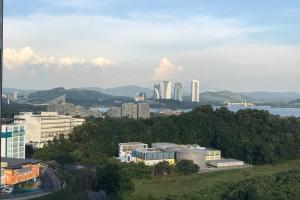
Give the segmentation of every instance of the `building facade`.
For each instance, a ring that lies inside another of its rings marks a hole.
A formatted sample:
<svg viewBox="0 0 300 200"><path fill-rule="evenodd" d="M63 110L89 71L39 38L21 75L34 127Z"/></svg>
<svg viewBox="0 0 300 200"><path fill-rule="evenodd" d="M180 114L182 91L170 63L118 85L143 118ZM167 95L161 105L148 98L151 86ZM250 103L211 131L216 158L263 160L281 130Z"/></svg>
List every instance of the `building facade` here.
<svg viewBox="0 0 300 200"><path fill-rule="evenodd" d="M192 102L199 102L200 100L200 82L197 80L192 80L191 85L191 92Z"/></svg>
<svg viewBox="0 0 300 200"><path fill-rule="evenodd" d="M36 180L36 179L40 174L40 161L36 160L28 159L24 159L6 158L2 158L1 161L1 186L12 186L17 184L23 182L31 180Z"/></svg>
<svg viewBox="0 0 300 200"><path fill-rule="evenodd" d="M24 112L15 116L15 123L20 124L25 124L26 129L26 133L25 140L26 144L32 144L36 148L40 148L44 146L48 141L52 141L56 137L62 135L66 137L72 132L73 128L77 126L82 125L85 121L84 119L74 118L72 116L60 115L56 112L42 112L39 114L34 114L31 112Z"/></svg>
<svg viewBox="0 0 300 200"><path fill-rule="evenodd" d="M134 149L131 154L132 158L131 160L133 160L137 163L143 163L148 166L152 166L164 161L169 163L170 164L175 164L175 152L173 151L162 151L154 149L149 148L147 149Z"/></svg>
<svg viewBox="0 0 300 200"><path fill-rule="evenodd" d="M138 118L145 119L150 118L150 107L148 103L139 103L137 104L138 110Z"/></svg>
<svg viewBox="0 0 300 200"><path fill-rule="evenodd" d="M83 118L89 117L91 116L97 118L102 117L102 113L100 111L96 110L92 110L89 108L84 107L79 105L75 105L70 103L63 103L59 104L49 104L47 108L48 112L56 112L60 115L69 115L75 117L75 116L79 116Z"/></svg>
<svg viewBox="0 0 300 200"><path fill-rule="evenodd" d="M182 87L182 83L178 82L177 81L174 85L174 100L182 102L183 100Z"/></svg>
<svg viewBox="0 0 300 200"><path fill-rule="evenodd" d="M107 112L108 117L113 118L121 118L122 116L121 107L110 107Z"/></svg>
<svg viewBox="0 0 300 200"><path fill-rule="evenodd" d="M144 119L150 118L150 107L148 103L144 102L145 103L139 102L141 103L125 103L120 107L110 107L107 112L108 117L113 118L117 118L126 117L135 119L139 118Z"/></svg>
<svg viewBox="0 0 300 200"><path fill-rule="evenodd" d="M168 99L166 100L172 99L172 82L170 81L164 81L162 82L161 93L161 99Z"/></svg>
<svg viewBox="0 0 300 200"><path fill-rule="evenodd" d="M10 158L20 158L25 159L25 126L22 124L9 124L7 125L2 125L1 132L1 157Z"/></svg>
<svg viewBox="0 0 300 200"><path fill-rule="evenodd" d="M138 142L131 142L127 143L119 143L118 148L118 154L119 158L124 158L127 154L131 154L134 149L147 149L148 147L148 145L144 143Z"/></svg>
<svg viewBox="0 0 300 200"><path fill-rule="evenodd" d="M153 98L154 100L158 100L161 99L161 93L160 84L154 84L154 89Z"/></svg>
<svg viewBox="0 0 300 200"><path fill-rule="evenodd" d="M146 100L146 93L140 92L141 93L137 93L135 97L135 101L138 102L142 102Z"/></svg>
<svg viewBox="0 0 300 200"><path fill-rule="evenodd" d="M123 104L122 105L121 112L122 112L121 116L124 117L132 118L133 119L137 119L138 116L137 111L137 104L133 103L125 103Z"/></svg>

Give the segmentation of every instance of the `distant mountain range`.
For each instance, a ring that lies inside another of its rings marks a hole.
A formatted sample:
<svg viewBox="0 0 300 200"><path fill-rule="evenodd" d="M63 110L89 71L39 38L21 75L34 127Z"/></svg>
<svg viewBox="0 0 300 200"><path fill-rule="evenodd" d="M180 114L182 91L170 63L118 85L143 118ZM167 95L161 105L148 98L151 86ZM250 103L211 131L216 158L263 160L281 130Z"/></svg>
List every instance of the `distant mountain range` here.
<svg viewBox="0 0 300 200"><path fill-rule="evenodd" d="M250 93L240 93L241 95L249 97L249 100L252 101L259 103L265 103L263 102L273 103L278 102L283 103L287 103L294 100L299 99L300 99L300 93L294 92L254 92Z"/></svg>
<svg viewBox="0 0 300 200"><path fill-rule="evenodd" d="M3 88L3 93L12 93L16 92L20 94L25 95L29 94L35 91L36 90L27 90L12 88Z"/></svg>
<svg viewBox="0 0 300 200"><path fill-rule="evenodd" d="M200 94L200 101L203 102L207 102L213 104L223 104L225 101L230 100L228 101L233 102L237 103L244 102L248 97L241 95L240 94L228 91L222 91L218 92L204 92Z"/></svg>
<svg viewBox="0 0 300 200"><path fill-rule="evenodd" d="M148 88L138 86L130 85L125 86L105 89L98 87L86 87L78 89L71 89L57 88L50 90L42 90L38 91L30 90L21 90L13 88L4 88L2 92L6 93L19 92L20 94L24 94L28 95L28 101L36 103L44 103L60 97L61 96L65 95L67 103L68 102L83 104L91 104L92 102L96 103L114 101L132 101L134 96L139 92L144 92L148 98L151 98L153 94L153 90ZM300 98L300 93L294 92L249 92L237 93L229 91L222 91L216 92L212 91L208 91L200 94L200 99L202 103L217 104L221 104L228 100L231 102L244 102L244 100L258 104L271 104L273 105L277 103L280 104L299 104ZM190 97L188 93L184 92L184 100L190 101Z"/></svg>
<svg viewBox="0 0 300 200"><path fill-rule="evenodd" d="M94 90L80 89L67 89L60 87L61 88L56 88L49 90L44 90L36 91L32 93L29 94L28 97L27 101L34 104L43 104L51 102L56 99L60 101L61 101L62 97L65 98L66 102L75 104L79 105L83 105L90 106L102 104L110 104L114 102L118 103L119 102L124 102L133 101L133 99L129 97L114 96L105 94L102 93Z"/></svg>
<svg viewBox="0 0 300 200"><path fill-rule="evenodd" d="M81 89L84 89L93 90L109 95L116 96L120 96L135 97L136 95L136 93L142 92L146 93L147 98L148 97L152 97L153 93L153 90L148 88L137 86L132 85L129 85L125 86L117 87L113 88L109 88L105 89L96 87L86 87Z"/></svg>

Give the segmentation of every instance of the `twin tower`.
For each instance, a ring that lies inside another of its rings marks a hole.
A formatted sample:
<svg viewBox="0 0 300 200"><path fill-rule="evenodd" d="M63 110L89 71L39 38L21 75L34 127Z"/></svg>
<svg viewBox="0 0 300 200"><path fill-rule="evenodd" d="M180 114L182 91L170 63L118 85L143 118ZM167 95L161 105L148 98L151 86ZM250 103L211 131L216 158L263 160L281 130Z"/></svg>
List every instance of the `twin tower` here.
<svg viewBox="0 0 300 200"><path fill-rule="evenodd" d="M177 81L174 85L174 95L172 95L172 82L170 81L163 81L158 84L154 84L154 90L153 99L156 100L164 99L169 100L174 99L174 100L182 102L183 100L183 96L182 87L183 89L182 83L178 82ZM191 101L194 102L199 102L200 92L200 82L197 80L192 80L191 83Z"/></svg>

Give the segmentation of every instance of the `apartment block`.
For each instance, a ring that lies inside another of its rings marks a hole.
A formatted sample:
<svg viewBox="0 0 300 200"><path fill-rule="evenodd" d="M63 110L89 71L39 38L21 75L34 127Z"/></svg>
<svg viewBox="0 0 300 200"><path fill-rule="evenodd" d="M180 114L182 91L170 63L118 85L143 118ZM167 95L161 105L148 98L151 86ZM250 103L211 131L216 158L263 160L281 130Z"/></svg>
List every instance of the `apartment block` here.
<svg viewBox="0 0 300 200"><path fill-rule="evenodd" d="M137 119L138 116L137 111L137 104L133 103L126 103L122 104L122 117L126 117L130 118Z"/></svg>

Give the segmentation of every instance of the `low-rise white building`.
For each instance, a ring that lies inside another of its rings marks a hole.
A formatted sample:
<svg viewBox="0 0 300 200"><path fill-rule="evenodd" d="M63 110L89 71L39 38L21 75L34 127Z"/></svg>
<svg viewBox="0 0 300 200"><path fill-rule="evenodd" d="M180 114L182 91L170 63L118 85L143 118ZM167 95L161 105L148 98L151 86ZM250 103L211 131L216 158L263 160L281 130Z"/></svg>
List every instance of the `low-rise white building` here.
<svg viewBox="0 0 300 200"><path fill-rule="evenodd" d="M129 153L130 155L134 149L147 149L148 147L148 145L144 143L138 142L129 142L127 143L119 143L118 148L118 155L120 160L122 161L131 162L130 157L128 157Z"/></svg>
<svg viewBox="0 0 300 200"><path fill-rule="evenodd" d="M74 118L72 116L60 115L56 112L42 112L38 114L35 114L31 112L24 112L15 116L15 123L20 124L24 124L26 128L26 135L25 140L26 144L32 144L36 148L40 148L49 141L52 141L55 137L59 137L60 134L66 137L70 134L74 127L81 125L86 121L84 119Z"/></svg>
<svg viewBox="0 0 300 200"><path fill-rule="evenodd" d="M244 166L244 162L239 160L231 159L221 159L219 160L212 160L207 162L208 166L214 167L217 168L234 167Z"/></svg>

